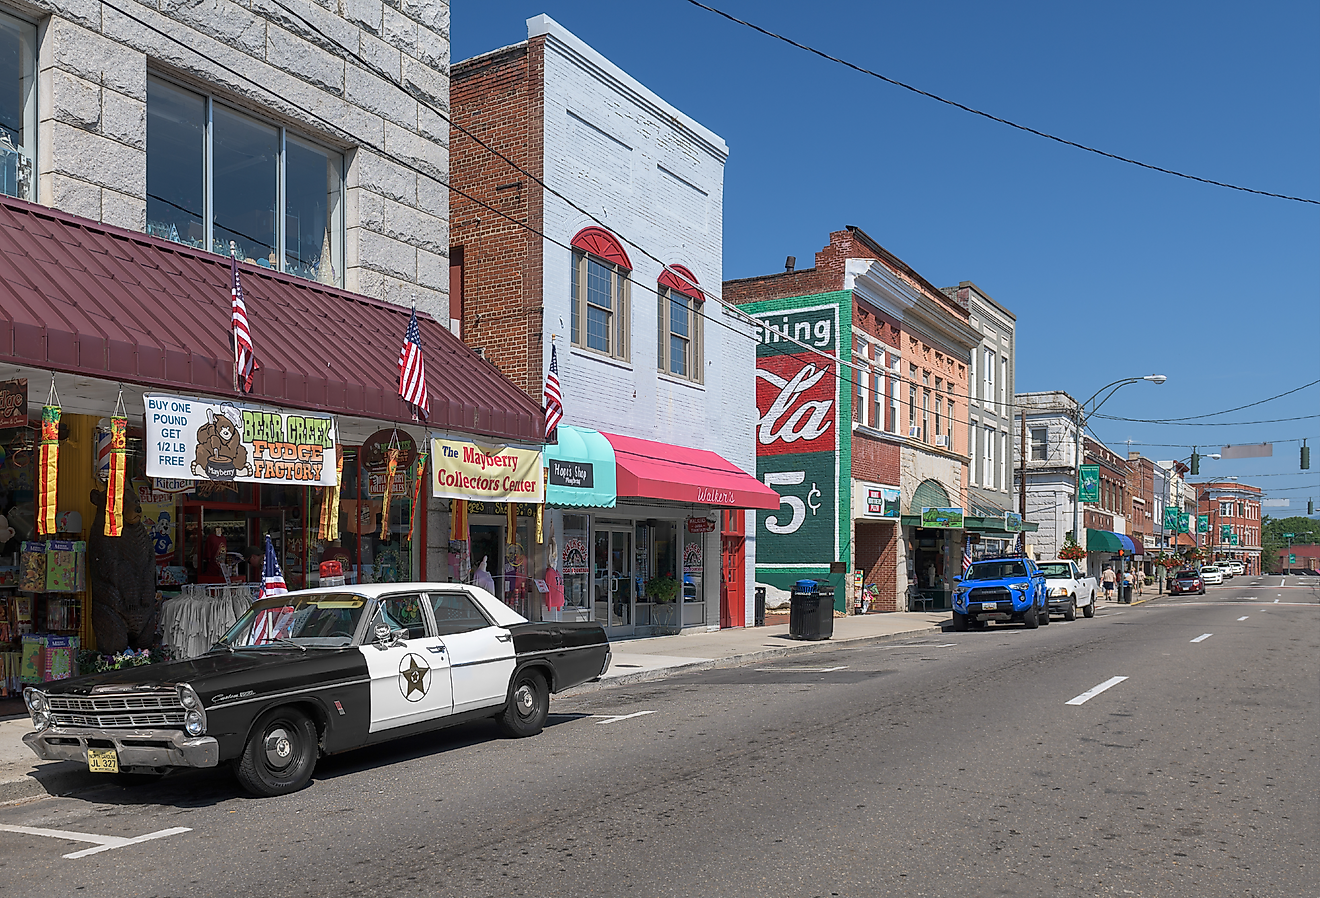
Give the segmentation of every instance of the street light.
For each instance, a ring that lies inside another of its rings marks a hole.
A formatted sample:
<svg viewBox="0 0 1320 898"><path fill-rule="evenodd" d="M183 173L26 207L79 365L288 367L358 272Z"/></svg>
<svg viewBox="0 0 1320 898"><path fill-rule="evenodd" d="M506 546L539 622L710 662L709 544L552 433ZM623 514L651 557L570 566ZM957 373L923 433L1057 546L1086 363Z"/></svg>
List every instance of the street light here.
<svg viewBox="0 0 1320 898"><path fill-rule="evenodd" d="M1143 376L1126 378L1105 385L1084 402L1078 404L1076 411L1075 465L1073 531L1075 541L1079 546L1082 541L1080 531L1080 470L1082 454L1082 438L1086 420L1098 410L1117 390L1126 385L1143 381L1147 381L1157 384L1163 384L1168 378L1163 374L1154 374ZM1107 390L1110 391L1089 412L1085 412L1085 407Z"/></svg>

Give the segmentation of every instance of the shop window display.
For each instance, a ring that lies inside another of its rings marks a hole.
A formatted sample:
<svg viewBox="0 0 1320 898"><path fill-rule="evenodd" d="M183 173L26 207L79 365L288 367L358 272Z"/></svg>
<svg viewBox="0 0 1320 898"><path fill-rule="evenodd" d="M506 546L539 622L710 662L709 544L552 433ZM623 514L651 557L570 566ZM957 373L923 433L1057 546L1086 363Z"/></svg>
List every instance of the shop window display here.
<svg viewBox="0 0 1320 898"><path fill-rule="evenodd" d="M329 285L343 285L343 156L207 97L155 77L148 78L147 115L147 234L228 256L232 245L240 260Z"/></svg>
<svg viewBox="0 0 1320 898"><path fill-rule="evenodd" d="M36 27L30 23L0 12L0 193L24 199L33 199L33 174L36 155L37 109L35 60Z"/></svg>

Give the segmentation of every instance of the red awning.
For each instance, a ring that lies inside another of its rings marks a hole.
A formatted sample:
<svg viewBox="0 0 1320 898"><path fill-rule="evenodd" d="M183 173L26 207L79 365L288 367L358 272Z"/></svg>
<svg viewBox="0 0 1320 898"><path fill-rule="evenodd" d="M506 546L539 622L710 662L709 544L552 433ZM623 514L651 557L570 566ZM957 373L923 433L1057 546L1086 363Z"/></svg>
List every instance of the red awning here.
<svg viewBox="0 0 1320 898"><path fill-rule="evenodd" d="M618 496L647 498L731 508L774 510L780 508L780 498L773 490L714 452L607 433L603 433L615 450Z"/></svg>
<svg viewBox="0 0 1320 898"><path fill-rule="evenodd" d="M0 199L0 362L173 391L232 395L230 271L228 258L6 197ZM251 399L277 406L410 423L410 408L398 397L398 358L410 310L244 263L240 269L258 363ZM514 441L542 443L543 412L536 403L431 317L419 313L431 408L430 425L441 429Z"/></svg>

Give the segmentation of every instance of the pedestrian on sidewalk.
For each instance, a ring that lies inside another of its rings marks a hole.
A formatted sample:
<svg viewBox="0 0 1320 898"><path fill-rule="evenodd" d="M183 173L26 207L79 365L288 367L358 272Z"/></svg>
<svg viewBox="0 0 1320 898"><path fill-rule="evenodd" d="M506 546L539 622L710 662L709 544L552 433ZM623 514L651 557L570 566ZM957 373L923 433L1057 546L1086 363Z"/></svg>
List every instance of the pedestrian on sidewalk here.
<svg viewBox="0 0 1320 898"><path fill-rule="evenodd" d="M1113 593L1117 579L1115 571L1110 566L1106 565L1103 568L1101 580L1106 601L1112 601Z"/></svg>

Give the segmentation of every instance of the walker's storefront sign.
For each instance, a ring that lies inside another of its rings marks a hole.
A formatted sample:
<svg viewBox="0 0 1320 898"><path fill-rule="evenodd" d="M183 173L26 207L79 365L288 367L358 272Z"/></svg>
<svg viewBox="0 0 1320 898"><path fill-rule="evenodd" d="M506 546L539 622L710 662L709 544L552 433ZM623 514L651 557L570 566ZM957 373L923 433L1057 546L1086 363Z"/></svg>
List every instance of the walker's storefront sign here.
<svg viewBox="0 0 1320 898"><path fill-rule="evenodd" d="M763 326L756 351L757 477L781 495L780 509L757 514L757 581L787 590L801 576L828 577L831 563L843 558L840 533L847 532L848 523L839 519L849 513L850 466L849 459L850 432L840 423L849 421L848 396L836 369L826 357L837 355L846 344L840 334L839 300L845 293L753 303L742 307Z"/></svg>
<svg viewBox="0 0 1320 898"><path fill-rule="evenodd" d="M144 394L147 475L154 478L259 483L284 483L307 486L330 486L335 484L335 451L337 436L334 419L326 415L287 411L239 402L215 402L161 394Z"/></svg>
<svg viewBox="0 0 1320 898"><path fill-rule="evenodd" d="M483 446L460 440L432 437L433 497L537 503L544 501L544 485L541 450L509 446Z"/></svg>

